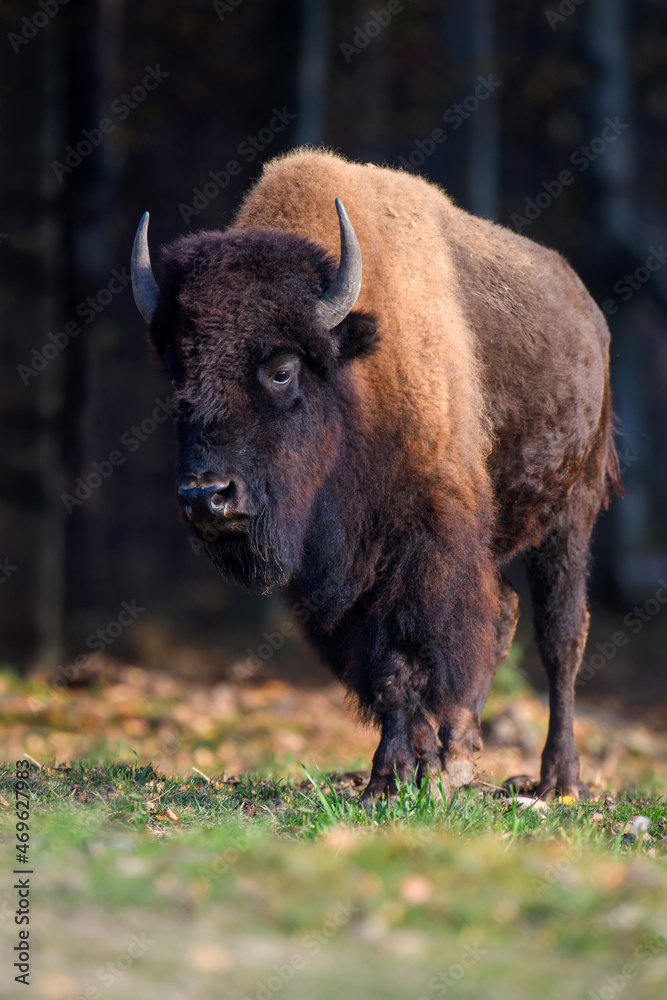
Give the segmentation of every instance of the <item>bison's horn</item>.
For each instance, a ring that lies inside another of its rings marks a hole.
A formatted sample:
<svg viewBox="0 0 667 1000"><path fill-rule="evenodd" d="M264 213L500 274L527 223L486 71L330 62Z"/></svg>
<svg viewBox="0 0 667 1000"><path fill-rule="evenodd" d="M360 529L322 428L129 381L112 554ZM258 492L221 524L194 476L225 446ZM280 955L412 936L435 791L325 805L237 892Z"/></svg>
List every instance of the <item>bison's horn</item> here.
<svg viewBox="0 0 667 1000"><path fill-rule="evenodd" d="M147 324L151 323L159 295L159 288L153 275L147 239L147 234L149 219L149 213L145 212L140 221L134 240L131 263L131 280L134 298L138 309Z"/></svg>
<svg viewBox="0 0 667 1000"><path fill-rule="evenodd" d="M360 247L354 230L340 199L336 198L335 202L340 224L341 250L339 268L335 279L329 288L320 299L317 306L317 316L322 325L327 329L331 329L339 324L347 316L354 306L360 292L362 276L362 264Z"/></svg>

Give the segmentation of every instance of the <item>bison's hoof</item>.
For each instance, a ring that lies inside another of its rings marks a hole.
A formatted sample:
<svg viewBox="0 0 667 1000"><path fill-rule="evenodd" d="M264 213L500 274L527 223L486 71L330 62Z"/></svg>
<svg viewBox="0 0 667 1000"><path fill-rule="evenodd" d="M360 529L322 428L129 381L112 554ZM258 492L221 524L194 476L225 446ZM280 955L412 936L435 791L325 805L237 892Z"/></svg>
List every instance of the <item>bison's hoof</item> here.
<svg viewBox="0 0 667 1000"><path fill-rule="evenodd" d="M590 790L586 784L578 780L574 780L541 779L537 777L525 775L517 775L506 780L501 786L503 790L519 795L534 798L538 798L544 801L551 801L561 797L565 799L572 798L576 800L589 798Z"/></svg>
<svg viewBox="0 0 667 1000"><path fill-rule="evenodd" d="M389 805L393 804L397 791L396 781L393 776L389 777L379 776L374 777L372 776L368 784L361 797L360 804L366 807L379 803L384 797Z"/></svg>
<svg viewBox="0 0 667 1000"><path fill-rule="evenodd" d="M566 800L571 799L577 800L590 798L590 788L583 782L578 780L574 781L552 782L539 782L533 795L545 801L557 800L561 798Z"/></svg>
<svg viewBox="0 0 667 1000"><path fill-rule="evenodd" d="M526 775L516 775L505 780L500 787L503 791L526 797L535 797L537 793L537 789L540 782L539 777Z"/></svg>
<svg viewBox="0 0 667 1000"><path fill-rule="evenodd" d="M417 782L420 788L426 783L429 787L429 791L431 795L436 802L441 802L443 797L442 791L446 791L445 783L443 779L442 769L439 762L428 762L423 758L419 761L417 773Z"/></svg>
<svg viewBox="0 0 667 1000"><path fill-rule="evenodd" d="M444 763L443 774L443 784L447 793L455 791L459 787L470 784L474 780L476 771L475 765L473 761L466 757L457 757L455 758L447 757Z"/></svg>

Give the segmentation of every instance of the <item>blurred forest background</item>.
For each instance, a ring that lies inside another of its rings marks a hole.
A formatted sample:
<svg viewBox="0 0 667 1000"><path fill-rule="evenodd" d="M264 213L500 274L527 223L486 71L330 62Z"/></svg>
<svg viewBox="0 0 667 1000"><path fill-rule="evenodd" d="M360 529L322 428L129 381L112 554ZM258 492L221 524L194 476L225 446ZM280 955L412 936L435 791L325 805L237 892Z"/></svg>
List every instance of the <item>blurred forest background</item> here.
<svg viewBox="0 0 667 1000"><path fill-rule="evenodd" d="M127 279L131 245L141 212L151 211L150 239L157 273L158 245L189 229L225 227L264 161L301 143L325 144L354 159L405 166L444 186L459 204L559 250L567 257L610 318L615 405L623 431L619 446L628 494L599 522L591 580L593 642L608 643L636 607L644 610L640 636L615 653L599 684L614 684L630 698L664 680L667 615L658 595L667 573L667 266L667 3L663 0L518 0L510 5L488 0L363 0L227 0L145 0L131 4L120 0L3 0L1 4L0 289L3 305L3 361L1 393L0 656L7 665L51 670L92 649L88 638L118 619L123 601L142 609L108 648L113 656L216 676L256 649L286 617L278 599L249 596L223 582L203 556L196 556L176 512L173 428L151 415L169 400L170 386L153 366ZM274 660L297 675L319 677L312 654L290 639ZM76 497L77 482L97 471L96 486ZM524 615L521 641L530 650L530 623Z"/></svg>

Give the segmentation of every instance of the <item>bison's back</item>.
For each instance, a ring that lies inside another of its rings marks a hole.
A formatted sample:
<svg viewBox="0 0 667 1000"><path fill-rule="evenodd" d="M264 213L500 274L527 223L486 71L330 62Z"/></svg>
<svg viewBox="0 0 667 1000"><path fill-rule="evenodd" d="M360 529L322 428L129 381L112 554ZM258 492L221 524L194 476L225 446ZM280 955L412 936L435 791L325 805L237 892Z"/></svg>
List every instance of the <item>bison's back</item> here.
<svg viewBox="0 0 667 1000"><path fill-rule="evenodd" d="M568 499L575 484L603 492L611 431L611 406L608 373L609 331L604 317L573 270L560 255L493 223L456 211L444 236L455 258L461 301L476 343L477 355L483 364L484 394L493 424L493 449L488 462L496 490L498 510L496 548L507 557L527 545L537 544Z"/></svg>
<svg viewBox="0 0 667 1000"><path fill-rule="evenodd" d="M363 258L363 283L357 306L376 315L381 336L374 357L354 363L360 398L370 420L393 425L398 447L415 468L439 469L444 481L456 481L470 505L496 494L497 547L503 555L537 541L587 465L593 479L601 479L606 452L609 416L607 376L608 332L603 318L576 276L559 255L492 223L477 218L456 207L440 188L405 172L350 163L331 153L301 150L270 162L239 210L236 226L262 226L297 232L339 256L339 234L333 198L341 197L357 233Z"/></svg>

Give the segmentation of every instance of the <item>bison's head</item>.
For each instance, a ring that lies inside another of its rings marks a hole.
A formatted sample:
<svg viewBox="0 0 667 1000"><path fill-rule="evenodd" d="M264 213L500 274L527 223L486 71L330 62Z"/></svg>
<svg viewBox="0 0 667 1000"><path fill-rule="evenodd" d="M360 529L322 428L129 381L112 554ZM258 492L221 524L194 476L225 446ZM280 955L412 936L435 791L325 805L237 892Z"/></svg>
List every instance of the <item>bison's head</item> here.
<svg viewBox="0 0 667 1000"><path fill-rule="evenodd" d="M376 322L359 312L351 313L361 286L361 255L355 233L341 203L336 201L342 238L339 269L322 248L295 234L269 229L243 228L185 236L163 250L164 278L160 289L153 277L147 242L148 214L143 217L136 234L132 260L132 281L136 304L150 328L150 338L173 385L179 445L178 495L183 515L221 572L247 586L257 585L265 589L288 582L301 567L308 530L327 503L327 489L347 446L345 428L354 399L347 367L352 359L370 350L376 335Z"/></svg>

